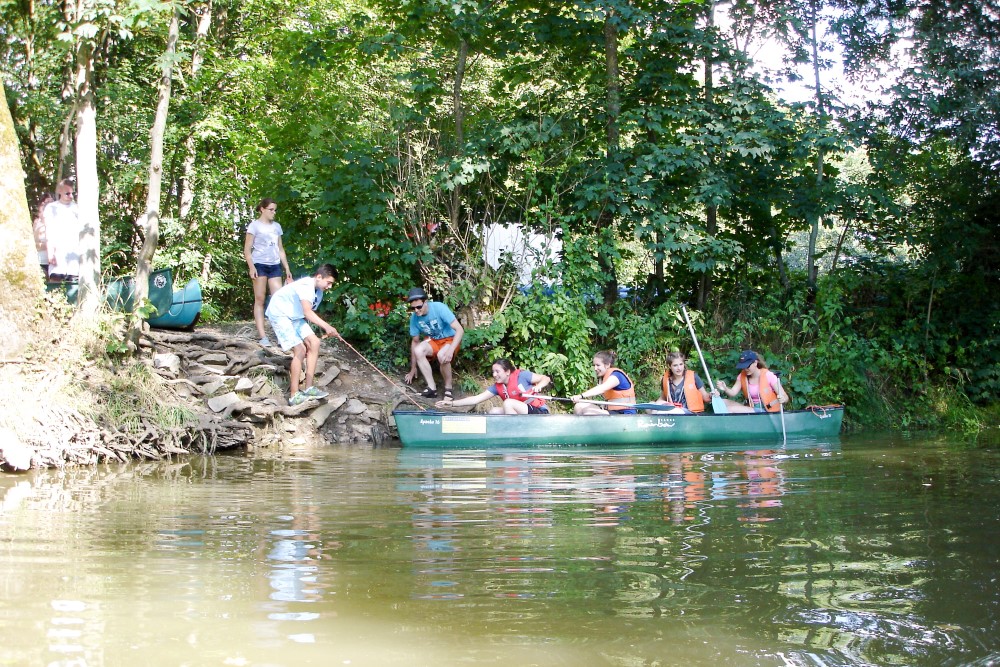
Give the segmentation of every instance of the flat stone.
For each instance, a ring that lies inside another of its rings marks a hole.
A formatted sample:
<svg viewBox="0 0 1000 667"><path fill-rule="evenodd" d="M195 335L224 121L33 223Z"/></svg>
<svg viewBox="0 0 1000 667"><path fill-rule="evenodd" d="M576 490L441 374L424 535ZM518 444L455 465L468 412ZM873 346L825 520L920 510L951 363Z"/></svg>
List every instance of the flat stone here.
<svg viewBox="0 0 1000 667"><path fill-rule="evenodd" d="M218 365L227 366L230 360L227 354L215 352L206 354L199 357L198 361L203 364Z"/></svg>
<svg viewBox="0 0 1000 667"><path fill-rule="evenodd" d="M178 355L171 353L154 354L153 361L153 367L155 368L166 369L175 375L179 372L180 366L180 358Z"/></svg>
<svg viewBox="0 0 1000 667"><path fill-rule="evenodd" d="M254 382L250 378L242 377L237 380L234 389L237 392L247 392L251 391L254 387Z"/></svg>
<svg viewBox="0 0 1000 667"><path fill-rule="evenodd" d="M219 381L210 382L203 385L201 387L202 392L206 395L211 396L215 394L226 386L226 382L223 380L217 380Z"/></svg>
<svg viewBox="0 0 1000 667"><path fill-rule="evenodd" d="M216 366L208 366L199 363L189 364L188 371L188 375L191 376L205 374L224 375L224 370Z"/></svg>
<svg viewBox="0 0 1000 667"><path fill-rule="evenodd" d="M343 412L348 415L359 415L363 413L368 409L367 405L357 399L352 398L348 402L346 406L344 407Z"/></svg>
<svg viewBox="0 0 1000 667"><path fill-rule="evenodd" d="M210 409L214 412L221 412L232 405L240 402L242 400L233 391L219 396L210 398L207 402Z"/></svg>
<svg viewBox="0 0 1000 667"><path fill-rule="evenodd" d="M326 404L333 406L333 411L338 409L347 402L347 395L336 395L338 396L333 396L327 399Z"/></svg>
<svg viewBox="0 0 1000 667"><path fill-rule="evenodd" d="M315 382L316 385L321 386L326 386L336 379L341 372L341 369L335 365L331 365L329 369Z"/></svg>
<svg viewBox="0 0 1000 667"><path fill-rule="evenodd" d="M317 427L322 427L328 418L337 408L328 403L324 403L319 406L311 413L311 417Z"/></svg>

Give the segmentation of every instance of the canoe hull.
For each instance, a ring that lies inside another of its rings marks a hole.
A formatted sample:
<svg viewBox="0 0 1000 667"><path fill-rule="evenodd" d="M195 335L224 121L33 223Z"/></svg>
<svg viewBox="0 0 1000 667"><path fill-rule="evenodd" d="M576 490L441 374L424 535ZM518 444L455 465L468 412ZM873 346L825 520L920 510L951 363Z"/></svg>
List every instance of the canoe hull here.
<svg viewBox="0 0 1000 667"><path fill-rule="evenodd" d="M508 415L460 414L435 411L397 411L393 414L403 447L429 448L477 447L481 448L574 445L660 445L667 446L702 443L757 441L782 441L781 414L669 415L583 416L569 415ZM787 438L825 438L838 436L841 428L844 410L841 406L784 412Z"/></svg>
<svg viewBox="0 0 1000 667"><path fill-rule="evenodd" d="M148 298L158 314L165 312L170 306L172 298L172 268L156 269L150 273L148 285ZM106 287L106 301L112 309L123 312L131 312L134 307L134 295L135 289L134 278L130 276L111 281Z"/></svg>
<svg viewBox="0 0 1000 667"><path fill-rule="evenodd" d="M202 294L199 281L193 278L182 288L173 292L171 305L166 311L147 320L152 328L189 330L193 328L199 319L202 306Z"/></svg>

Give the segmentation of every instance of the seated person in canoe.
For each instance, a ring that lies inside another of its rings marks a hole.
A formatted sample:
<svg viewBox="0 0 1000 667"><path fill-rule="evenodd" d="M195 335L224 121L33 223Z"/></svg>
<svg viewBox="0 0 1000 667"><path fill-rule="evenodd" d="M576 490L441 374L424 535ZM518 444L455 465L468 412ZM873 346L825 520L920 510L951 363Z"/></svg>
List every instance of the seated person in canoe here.
<svg viewBox="0 0 1000 667"><path fill-rule="evenodd" d="M687 414L704 412L706 404L710 404L711 396L699 375L694 371L686 368L686 360L683 354L677 350L667 355L668 367L661 380L661 394L653 403L664 405L664 410L650 410L651 413Z"/></svg>
<svg viewBox="0 0 1000 667"><path fill-rule="evenodd" d="M717 389L731 398L742 392L746 403L740 403L726 399L726 403L731 413L778 412L789 399L776 375L768 370L763 360L753 350L746 350L741 355L735 367L740 371L732 387L727 387L722 380L717 382Z"/></svg>
<svg viewBox="0 0 1000 667"><path fill-rule="evenodd" d="M616 355L613 351L605 350L597 353L593 358L593 367L597 378L601 380L599 384L571 398L574 402L574 414L581 415L636 414L634 382L620 369L614 367ZM585 399L599 395L603 397L602 405L598 405ZM617 402L623 405L612 405Z"/></svg>
<svg viewBox="0 0 1000 667"><path fill-rule="evenodd" d="M548 376L521 369L515 368L510 360L501 357L493 362L491 369L495 385L477 395L456 400L448 397L436 403L436 407L455 407L476 405L497 396L503 399L502 407L495 407L490 410L490 414L549 414L544 400L531 396L549 385L550 380Z"/></svg>

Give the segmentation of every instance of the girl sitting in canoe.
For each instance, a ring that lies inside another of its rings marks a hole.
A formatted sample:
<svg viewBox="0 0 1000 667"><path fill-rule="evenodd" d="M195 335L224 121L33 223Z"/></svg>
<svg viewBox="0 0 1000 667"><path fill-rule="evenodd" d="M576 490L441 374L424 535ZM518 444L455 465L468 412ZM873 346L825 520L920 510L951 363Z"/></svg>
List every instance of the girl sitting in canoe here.
<svg viewBox="0 0 1000 667"><path fill-rule="evenodd" d="M665 372L661 381L661 395L653 403L665 405L664 410L651 410L652 413L688 414L705 412L705 405L711 402L711 395L707 390L703 381L697 373L686 368L686 361L684 355L678 351L674 351L667 356L668 368Z"/></svg>
<svg viewBox="0 0 1000 667"><path fill-rule="evenodd" d="M777 376L768 370L762 359L752 349L742 352L736 367L740 372L732 387L727 388L721 379L717 384L717 389L731 398L742 392L747 404L742 404L727 399L726 403L731 413L778 412L781 405L789 400Z"/></svg>
<svg viewBox="0 0 1000 667"><path fill-rule="evenodd" d="M635 402L635 395L634 384L624 372L614 366L616 356L613 351L605 350L597 353L593 358L593 366L596 377L602 380L600 384L572 397L574 404L574 414L580 415L637 414L637 410L633 406ZM624 405L610 405L606 404L602 407L591 402L587 402L586 398L601 395L608 403L620 403Z"/></svg>
<svg viewBox="0 0 1000 667"><path fill-rule="evenodd" d="M490 408L490 414L548 414L548 409L542 399L532 397L551 382L548 376L521 369L516 369L510 360L500 357L491 365L492 375L496 384L480 394L456 400L446 398L436 403L436 407L455 407L476 405L497 396L503 399L502 407Z"/></svg>

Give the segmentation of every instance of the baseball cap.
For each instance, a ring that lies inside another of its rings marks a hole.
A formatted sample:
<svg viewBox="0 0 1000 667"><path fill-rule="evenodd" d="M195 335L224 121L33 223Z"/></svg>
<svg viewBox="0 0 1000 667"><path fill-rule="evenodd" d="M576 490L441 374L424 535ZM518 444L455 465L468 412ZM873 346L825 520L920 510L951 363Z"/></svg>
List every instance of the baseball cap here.
<svg viewBox="0 0 1000 667"><path fill-rule="evenodd" d="M758 354L751 350L745 350L740 356L736 366L737 369L742 370L747 368L754 362L759 360Z"/></svg>

